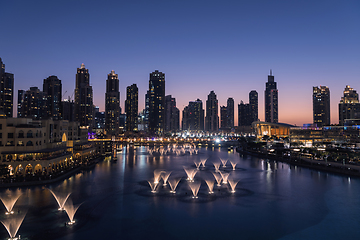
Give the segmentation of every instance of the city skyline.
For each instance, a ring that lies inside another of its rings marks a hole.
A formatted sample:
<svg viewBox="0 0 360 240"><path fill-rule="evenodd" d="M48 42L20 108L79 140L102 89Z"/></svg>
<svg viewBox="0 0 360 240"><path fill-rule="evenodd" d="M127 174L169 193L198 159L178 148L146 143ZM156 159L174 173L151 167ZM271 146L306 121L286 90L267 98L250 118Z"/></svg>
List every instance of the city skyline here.
<svg viewBox="0 0 360 240"><path fill-rule="evenodd" d="M8 72L14 74L14 94L18 89L26 90L33 86L41 87L43 79L53 75L62 80L64 97L71 96L75 88L76 69L84 62L90 74L90 84L93 88L94 104L100 107L100 111L105 111L105 81L107 73L113 70L119 74L120 86L120 107L124 109L126 87L134 83L139 87L139 112L144 108L145 94L147 90L148 74L156 69L166 73L166 95L173 95L181 112L190 100L199 98L205 103L207 94L213 90L218 97L219 105L226 105L227 98L232 97L236 106L252 90L259 92L259 119L264 121L264 90L269 69L273 70L279 93L279 122L301 125L305 123L312 123L312 86L328 86L331 92L331 123L338 123L338 105L346 84L359 91L360 87L357 70L360 63L360 34L358 30L360 19L360 3L356 1L336 2L319 2L305 1L297 3L259 1L243 3L229 1L221 4L212 0L206 3L185 1L168 3L161 1L129 3L105 2L96 4L79 2L50 3L46 2L34 4L24 1L14 3L9 1L2 4L5 10L0 17L5 34L0 39L1 50L0 54ZM148 18L148 12L162 12L162 18ZM79 28L88 33L85 38L79 32ZM121 14L108 15L110 9ZM114 34L112 38L103 37L110 32ZM235 108L235 125L237 125L237 109ZM17 94L14 95L14 103L17 103ZM81 13L76 9L84 9Z"/></svg>

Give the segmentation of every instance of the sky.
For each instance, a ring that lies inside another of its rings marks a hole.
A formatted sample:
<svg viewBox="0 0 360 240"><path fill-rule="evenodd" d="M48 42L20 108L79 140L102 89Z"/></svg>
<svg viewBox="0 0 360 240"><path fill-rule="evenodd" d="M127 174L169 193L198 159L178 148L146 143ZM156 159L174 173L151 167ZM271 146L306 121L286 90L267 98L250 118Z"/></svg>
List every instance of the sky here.
<svg viewBox="0 0 360 240"><path fill-rule="evenodd" d="M181 0L87 1L72 0L54 1L38 1L17 0L1 2L0 29L0 55L7 71L13 73L15 78L14 106L16 106L18 89L26 90L35 85L42 90L43 79L55 74L63 82L63 98L73 97L76 70L83 62L90 72L90 83L93 87L94 104L105 110L105 93L107 74L114 70L120 77L120 104L123 110L127 87L135 83L139 89L139 112L144 108L145 94L148 89L149 73L158 70L165 73L166 94L175 97L180 112L191 100L202 99L204 108L208 93L213 90L216 94L220 106L226 105L227 98L232 97L235 102L235 121L237 125L237 105L240 101L249 102L248 95L252 89L259 93L259 119L264 121L264 92L268 74L271 68L278 86L279 96L279 122L300 125L312 122L312 86L329 86L331 99L331 123L338 124L338 104L347 84L360 92L360 0L336 1L331 0L321 1L306 0L300 1L271 1L259 0L245 1Z"/></svg>

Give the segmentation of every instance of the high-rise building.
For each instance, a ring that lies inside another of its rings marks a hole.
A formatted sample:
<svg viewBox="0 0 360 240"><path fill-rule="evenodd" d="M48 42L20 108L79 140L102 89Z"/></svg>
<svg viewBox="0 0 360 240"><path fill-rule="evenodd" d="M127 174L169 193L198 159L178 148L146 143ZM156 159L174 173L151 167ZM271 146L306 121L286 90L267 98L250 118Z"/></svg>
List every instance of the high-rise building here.
<svg viewBox="0 0 360 240"><path fill-rule="evenodd" d="M227 122L226 127L229 128L234 128L234 99L232 98L228 98L227 101L227 108L226 106L227 112Z"/></svg>
<svg viewBox="0 0 360 240"><path fill-rule="evenodd" d="M211 91L206 102L206 108L205 127L205 131L215 132L218 131L219 127L218 105L218 101L214 92L215 91Z"/></svg>
<svg viewBox="0 0 360 240"><path fill-rule="evenodd" d="M95 127L93 128L100 129L105 129L106 123L106 119L105 114L106 116L105 112L100 112L99 108L100 107L96 106L94 112L94 117Z"/></svg>
<svg viewBox="0 0 360 240"><path fill-rule="evenodd" d="M339 123L340 125L344 125L346 119L360 119L360 106L358 93L352 88L348 85L345 88L344 92L344 96L342 97L341 98L339 105Z"/></svg>
<svg viewBox="0 0 360 240"><path fill-rule="evenodd" d="M328 125L330 125L330 92L328 87L326 86L320 86L320 88L316 86L317 87L313 87L313 123L320 127Z"/></svg>
<svg viewBox="0 0 360 240"><path fill-rule="evenodd" d="M92 129L93 124L93 93L92 86L90 86L90 78L89 74L88 69L86 69L84 64L81 64L81 68L77 68L76 80L75 93L75 120L80 123L80 126L89 126L89 129Z"/></svg>
<svg viewBox="0 0 360 240"><path fill-rule="evenodd" d="M185 107L183 111L182 124L182 130L186 130L203 131L204 129L204 111L202 102L199 98L195 101L190 101L188 106Z"/></svg>
<svg viewBox="0 0 360 240"><path fill-rule="evenodd" d="M223 129L228 128L228 114L227 107L225 106L220 106L220 125L221 129Z"/></svg>
<svg viewBox="0 0 360 240"><path fill-rule="evenodd" d="M30 90L28 90L24 93L24 97L23 106L21 107L22 113L21 111L21 116L25 118L30 118L34 119L39 120L47 119L47 93L45 93L39 90L38 87L30 87Z"/></svg>
<svg viewBox="0 0 360 240"><path fill-rule="evenodd" d="M149 110L148 131L152 134L162 135L164 130L164 117L165 95L165 74L156 70L150 74L148 95L149 99Z"/></svg>
<svg viewBox="0 0 360 240"><path fill-rule="evenodd" d="M126 123L126 131L138 131L138 89L136 83L132 85L127 87L127 95L125 103Z"/></svg>
<svg viewBox="0 0 360 240"><path fill-rule="evenodd" d="M14 75L10 73L5 72L5 66L0 57L0 112L2 112L8 117L13 117L13 110L14 80Z"/></svg>
<svg viewBox="0 0 360 240"><path fill-rule="evenodd" d="M165 121L165 131L168 132L174 132L178 131L180 127L179 125L179 121L180 115L179 110L176 106L176 100L170 95L166 95L168 96L165 96Z"/></svg>
<svg viewBox="0 0 360 240"><path fill-rule="evenodd" d="M62 120L62 112L63 114L62 105L62 85L61 80L59 80L57 76L49 76L49 77L43 80L43 91L45 95L46 93L47 103L47 118L51 118L54 120Z"/></svg>
<svg viewBox="0 0 360 240"><path fill-rule="evenodd" d="M108 77L106 81L105 105L105 127L107 135L112 136L116 136L119 132L119 127L120 105L120 100L119 83L118 74L115 74L115 72L113 69L109 75L108 73Z"/></svg>
<svg viewBox="0 0 360 240"><path fill-rule="evenodd" d="M67 121L71 122L75 121L75 116L74 112L75 104L73 100L70 100L70 96L68 99L64 99L62 102L62 106L63 112L62 116L63 120L69 120Z"/></svg>
<svg viewBox="0 0 360 240"><path fill-rule="evenodd" d="M249 99L251 119L252 122L257 121L258 121L258 95L257 91L253 90L249 93Z"/></svg>
<svg viewBox="0 0 360 240"><path fill-rule="evenodd" d="M277 85L275 81L274 80L274 76L272 76L272 72L270 69L270 75L268 75L268 82L266 83L265 98L265 122L269 122L276 123L278 122L278 94Z"/></svg>
<svg viewBox="0 0 360 240"><path fill-rule="evenodd" d="M249 104L244 104L242 100L239 105L238 103L238 126L250 126L253 121L252 122L251 113L251 105Z"/></svg>
<svg viewBox="0 0 360 240"><path fill-rule="evenodd" d="M24 103L24 98L25 90L18 90L18 97L17 112L17 118L22 118L23 110L22 110Z"/></svg>

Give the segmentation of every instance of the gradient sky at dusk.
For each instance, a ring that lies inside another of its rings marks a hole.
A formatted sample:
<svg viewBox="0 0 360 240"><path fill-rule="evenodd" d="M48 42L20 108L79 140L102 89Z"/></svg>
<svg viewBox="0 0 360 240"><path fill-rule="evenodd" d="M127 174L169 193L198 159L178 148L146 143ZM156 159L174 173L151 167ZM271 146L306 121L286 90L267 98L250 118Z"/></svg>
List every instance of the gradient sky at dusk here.
<svg viewBox="0 0 360 240"><path fill-rule="evenodd" d="M62 80L64 97L71 96L74 90L76 69L83 63L89 69L90 81L94 91L94 104L104 111L106 75L112 70L119 74L120 84L121 106L124 110L125 91L127 86L136 83L139 89L139 112L144 106L144 96L148 88L149 73L157 69L165 73L166 94L175 97L180 111L190 102L199 98L205 103L209 91L214 90L219 100L219 106L225 105L228 97L233 97L236 105L234 113L237 117L237 104L242 100L247 103L250 90L257 90L259 94L259 118L264 121L264 92L267 76L271 68L279 89L279 121L299 125L312 122L312 87L322 85L330 87L331 103L331 123L338 123L338 104L346 84L360 92L360 1L312 1L308 0L300 1L169 1L105 1L34 1L1 1L0 56L6 66L6 71L15 74L15 92L14 103L17 103L17 90L37 86L42 90L43 79L54 74Z"/></svg>

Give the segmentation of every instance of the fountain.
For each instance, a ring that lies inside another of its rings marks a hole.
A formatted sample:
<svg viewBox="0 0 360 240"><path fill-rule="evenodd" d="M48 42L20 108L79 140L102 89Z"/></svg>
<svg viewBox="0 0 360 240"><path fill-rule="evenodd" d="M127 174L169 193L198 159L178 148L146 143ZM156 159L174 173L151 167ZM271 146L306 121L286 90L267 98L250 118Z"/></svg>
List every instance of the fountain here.
<svg viewBox="0 0 360 240"><path fill-rule="evenodd" d="M160 180L161 176L161 175L163 171L161 170L156 169L155 171L154 169L154 183L158 184Z"/></svg>
<svg viewBox="0 0 360 240"><path fill-rule="evenodd" d="M13 214L13 208L16 202L22 194L20 191L18 193L14 194L13 195L9 193L10 194L3 193L5 194L0 195L0 198L4 205L7 210L8 211L4 214ZM10 190L9 192L11 192Z"/></svg>
<svg viewBox="0 0 360 240"><path fill-rule="evenodd" d="M237 164L237 162L235 161L231 161L230 159L230 162L232 166L232 167L234 171Z"/></svg>
<svg viewBox="0 0 360 240"><path fill-rule="evenodd" d="M193 182L194 180L194 178L197 172L197 169L188 169L184 167L184 169L186 173L188 178L187 179L188 181Z"/></svg>
<svg viewBox="0 0 360 240"><path fill-rule="evenodd" d="M205 168L205 164L207 160L206 157L205 159L201 159L201 163L203 167L204 168Z"/></svg>
<svg viewBox="0 0 360 240"><path fill-rule="evenodd" d="M215 179L216 179L217 183L217 186L221 186L221 182L222 178L221 174L214 172L211 173L213 174Z"/></svg>
<svg viewBox="0 0 360 240"><path fill-rule="evenodd" d="M56 200L59 206L58 210L60 211L64 210L64 206L71 193L66 194L57 192L58 193L56 193L50 189L49 190L52 194Z"/></svg>
<svg viewBox="0 0 360 240"><path fill-rule="evenodd" d="M194 161L195 167L196 165L196 167L198 171L201 164L201 161Z"/></svg>
<svg viewBox="0 0 360 240"><path fill-rule="evenodd" d="M228 178L230 173L223 172L219 171L223 180L223 184L227 184Z"/></svg>
<svg viewBox="0 0 360 240"><path fill-rule="evenodd" d="M214 184L214 181L212 180L205 180L206 183L209 189L209 194L215 193L213 191Z"/></svg>
<svg viewBox="0 0 360 240"><path fill-rule="evenodd" d="M230 186L232 190L230 191L233 193L235 193L235 189L237 184L238 184L239 180L228 179L230 180L228 180L230 185Z"/></svg>
<svg viewBox="0 0 360 240"><path fill-rule="evenodd" d="M14 215L10 218L3 220L1 222L6 229L10 237L8 240L16 240L21 238L19 237L20 238L15 237L25 217L26 213L26 212L23 213Z"/></svg>
<svg viewBox="0 0 360 240"><path fill-rule="evenodd" d="M215 168L215 172L218 172L220 167L220 163L216 162L213 162L213 164Z"/></svg>
<svg viewBox="0 0 360 240"><path fill-rule="evenodd" d="M151 192L154 193L156 193L156 188L158 184L158 182L152 181L148 181L149 184L151 188Z"/></svg>
<svg viewBox="0 0 360 240"><path fill-rule="evenodd" d="M226 164L228 160L226 159L220 159L224 169L226 166Z"/></svg>
<svg viewBox="0 0 360 240"><path fill-rule="evenodd" d="M168 171L162 171L163 175L162 173L161 176L164 182L163 186L166 186L167 185L167 181L171 173L171 171L166 172Z"/></svg>
<svg viewBox="0 0 360 240"><path fill-rule="evenodd" d="M189 186L191 189L193 194L192 198L198 198L197 194L198 194L199 189L201 185L201 183L199 182L191 182L190 181Z"/></svg>
<svg viewBox="0 0 360 240"><path fill-rule="evenodd" d="M176 191L175 191L177 186L180 181L180 178L176 178L178 179L169 179L169 184L171 188L170 192L172 193L176 193Z"/></svg>
<svg viewBox="0 0 360 240"><path fill-rule="evenodd" d="M70 197L64 206L64 208L69 218L70 222L68 222L68 225L71 225L75 223L74 216L76 212L80 206L82 204L80 204L76 206L75 207Z"/></svg>

